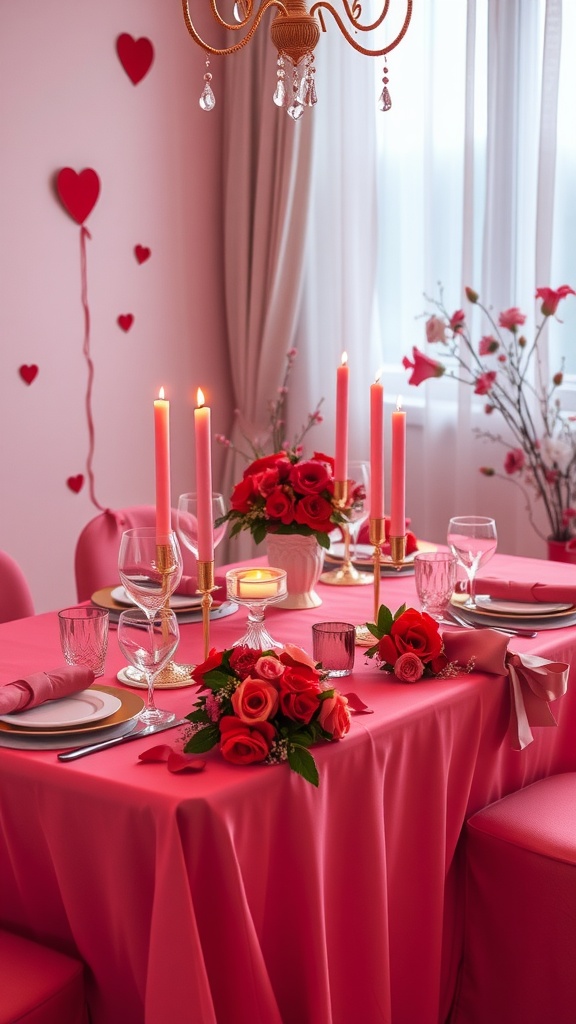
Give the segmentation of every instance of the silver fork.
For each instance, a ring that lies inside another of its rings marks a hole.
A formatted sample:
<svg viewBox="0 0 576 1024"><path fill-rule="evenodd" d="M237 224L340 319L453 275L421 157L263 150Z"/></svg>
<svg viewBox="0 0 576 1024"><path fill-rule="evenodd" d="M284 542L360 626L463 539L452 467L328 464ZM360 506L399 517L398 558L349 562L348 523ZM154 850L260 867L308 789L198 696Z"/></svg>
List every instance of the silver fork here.
<svg viewBox="0 0 576 1024"><path fill-rule="evenodd" d="M528 638L533 638L537 636L537 632L522 628L509 628L497 626L489 626L492 628L507 635ZM452 606L444 612L448 617L452 619L454 623L463 627L472 629L485 628L474 624L466 620L453 611Z"/></svg>

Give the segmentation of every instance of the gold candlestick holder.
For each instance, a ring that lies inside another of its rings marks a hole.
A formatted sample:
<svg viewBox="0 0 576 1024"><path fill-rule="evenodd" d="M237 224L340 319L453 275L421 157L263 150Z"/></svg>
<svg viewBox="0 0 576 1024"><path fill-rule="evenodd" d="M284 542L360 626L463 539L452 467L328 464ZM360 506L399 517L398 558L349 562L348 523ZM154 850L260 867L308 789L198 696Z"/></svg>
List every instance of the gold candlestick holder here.
<svg viewBox="0 0 576 1024"><path fill-rule="evenodd" d="M202 594L201 604L202 612L204 650L204 661L208 657L210 646L210 613L213 602L212 591L216 589L214 579L214 560L206 561L197 560L198 586L198 592Z"/></svg>
<svg viewBox="0 0 576 1024"><path fill-rule="evenodd" d="M192 685L191 674L195 666L190 664L180 664L171 659L156 677L154 684L155 688L171 688ZM170 546L166 544L157 544L157 564L162 577L162 589L165 596L160 615L164 609L170 609L169 577L174 570L174 560L169 556Z"/></svg>
<svg viewBox="0 0 576 1024"><path fill-rule="evenodd" d="M380 570L383 563L382 548L385 538L385 519L369 519L369 536L370 542L373 546L374 586L374 614L373 621L376 623L380 606ZM398 570L404 565L406 550L406 535L398 537L390 537L390 563ZM377 640L365 624L356 627L356 643L360 646L373 646ZM383 561L388 562L388 557Z"/></svg>
<svg viewBox="0 0 576 1024"><path fill-rule="evenodd" d="M348 523L344 523L340 525L344 541L344 554L342 566L323 573L320 577L321 582L331 585L338 585L353 586L371 584L371 574L359 572L352 563L350 556L350 531ZM339 508L342 512L346 507L348 499L348 481L334 481L334 497Z"/></svg>

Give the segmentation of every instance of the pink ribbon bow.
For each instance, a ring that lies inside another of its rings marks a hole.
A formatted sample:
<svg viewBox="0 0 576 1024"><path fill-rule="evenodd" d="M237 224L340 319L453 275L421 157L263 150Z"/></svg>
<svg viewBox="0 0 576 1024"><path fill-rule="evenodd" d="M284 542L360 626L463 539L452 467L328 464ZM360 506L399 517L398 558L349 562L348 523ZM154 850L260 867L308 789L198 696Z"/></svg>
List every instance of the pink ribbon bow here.
<svg viewBox="0 0 576 1024"><path fill-rule="evenodd" d="M522 750L533 741L531 726L553 726L557 724L548 704L566 693L569 670L569 666L565 663L549 661L534 655L513 653L507 650L510 638L487 627L481 631L459 630L443 632L444 652L450 662L456 662L465 669L469 666L471 671L482 671L492 675L508 675L511 701L509 735L513 749Z"/></svg>

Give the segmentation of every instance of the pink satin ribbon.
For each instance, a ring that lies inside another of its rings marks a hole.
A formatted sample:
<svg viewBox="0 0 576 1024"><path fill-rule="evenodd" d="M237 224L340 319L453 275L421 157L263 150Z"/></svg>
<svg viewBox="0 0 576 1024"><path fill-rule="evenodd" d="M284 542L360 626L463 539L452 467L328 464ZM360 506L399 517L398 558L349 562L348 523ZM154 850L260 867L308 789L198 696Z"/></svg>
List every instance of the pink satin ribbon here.
<svg viewBox="0 0 576 1024"><path fill-rule="evenodd" d="M507 650L509 638L488 628L481 631L457 630L443 633L444 649L449 661L456 662L465 669L503 676L508 675L511 701L509 735L513 749L522 750L533 741L531 726L553 726L557 724L548 703L554 701L566 693L569 670L569 666L565 663L549 661L534 655L513 653Z"/></svg>

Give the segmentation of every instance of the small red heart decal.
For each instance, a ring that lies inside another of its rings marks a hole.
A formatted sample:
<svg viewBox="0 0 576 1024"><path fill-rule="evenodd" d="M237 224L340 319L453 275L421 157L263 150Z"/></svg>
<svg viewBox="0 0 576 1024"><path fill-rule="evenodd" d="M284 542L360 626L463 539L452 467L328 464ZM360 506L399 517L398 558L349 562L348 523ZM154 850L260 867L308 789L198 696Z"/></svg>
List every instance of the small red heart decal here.
<svg viewBox="0 0 576 1024"><path fill-rule="evenodd" d="M29 385L33 382L37 375L39 371L38 366L34 364L28 365L25 364L19 367L19 373L24 382Z"/></svg>
<svg viewBox="0 0 576 1024"><path fill-rule="evenodd" d="M100 190L100 181L96 172L92 168L87 168L78 173L73 169L66 167L61 169L57 175L56 184L58 194L63 206L69 214L78 224L82 224L89 215L97 201Z"/></svg>
<svg viewBox="0 0 576 1024"><path fill-rule="evenodd" d="M150 258L151 254L151 249L147 247L140 245L136 245L134 249L135 254L138 264L142 264Z"/></svg>
<svg viewBox="0 0 576 1024"><path fill-rule="evenodd" d="M131 327L134 321L134 316L131 314L122 314L117 317L117 322L123 331L127 332Z"/></svg>
<svg viewBox="0 0 576 1024"><path fill-rule="evenodd" d="M79 493L82 488L84 482L84 478L83 474L77 474L79 475L69 477L67 480L67 485L71 491L75 493Z"/></svg>
<svg viewBox="0 0 576 1024"><path fill-rule="evenodd" d="M149 70L153 61L154 51L151 41L145 37L135 39L127 33L123 33L117 38L116 47L119 59L128 76L135 85L142 80Z"/></svg>

